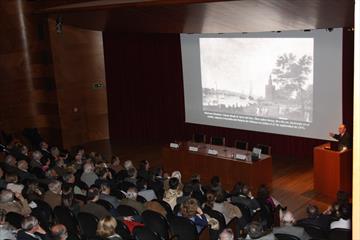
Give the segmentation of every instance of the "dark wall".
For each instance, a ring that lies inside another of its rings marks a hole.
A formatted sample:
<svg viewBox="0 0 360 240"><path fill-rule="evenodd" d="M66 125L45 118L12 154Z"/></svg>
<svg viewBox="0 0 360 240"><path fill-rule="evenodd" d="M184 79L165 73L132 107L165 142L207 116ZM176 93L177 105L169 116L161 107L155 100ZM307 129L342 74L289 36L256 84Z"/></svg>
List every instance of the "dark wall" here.
<svg viewBox="0 0 360 240"><path fill-rule="evenodd" d="M142 143L155 142L166 143L172 140L189 140L194 132L201 132L209 135L225 136L228 146L233 145L235 139L248 140L251 146L259 143L272 145L273 156L300 159L306 158L311 159L313 147L325 142L319 140L273 134L238 130L185 123L180 40L178 34L119 34L105 32L103 35L108 98L110 139L116 141ZM343 112L344 121L352 130L352 86L353 79L352 75L353 69L353 32L344 31L344 52L343 97Z"/></svg>

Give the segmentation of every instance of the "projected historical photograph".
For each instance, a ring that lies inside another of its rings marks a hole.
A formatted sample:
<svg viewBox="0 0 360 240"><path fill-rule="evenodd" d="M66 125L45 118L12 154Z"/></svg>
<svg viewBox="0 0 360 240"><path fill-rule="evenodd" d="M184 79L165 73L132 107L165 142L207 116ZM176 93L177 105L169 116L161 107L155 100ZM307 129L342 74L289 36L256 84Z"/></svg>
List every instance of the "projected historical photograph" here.
<svg viewBox="0 0 360 240"><path fill-rule="evenodd" d="M208 112L221 114L244 115L312 123L313 117L313 38L229 38L225 39L217 38L200 38L200 52L202 87L202 101L204 114Z"/></svg>

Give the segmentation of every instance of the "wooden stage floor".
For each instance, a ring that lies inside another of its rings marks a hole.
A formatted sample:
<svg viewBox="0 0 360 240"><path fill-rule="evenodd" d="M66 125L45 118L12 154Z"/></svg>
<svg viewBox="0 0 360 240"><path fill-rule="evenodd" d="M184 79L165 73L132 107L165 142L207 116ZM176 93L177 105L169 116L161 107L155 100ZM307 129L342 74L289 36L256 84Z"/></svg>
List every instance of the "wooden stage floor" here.
<svg viewBox="0 0 360 240"><path fill-rule="evenodd" d="M300 219L306 216L306 206L309 204L316 204L321 211L325 210L334 200L316 193L313 189L313 168L312 161L308 159L304 159L301 161L292 161L284 159L273 159L273 180L271 184L272 194L281 204L288 207L288 209L294 213L296 219ZM161 145L127 145L115 143L108 143L110 142L105 140L103 141L93 142L85 145L87 152L94 151L102 154L109 160L112 154L119 156L121 160L132 160L136 166L142 160L149 160L151 164L151 167L156 167L161 165Z"/></svg>

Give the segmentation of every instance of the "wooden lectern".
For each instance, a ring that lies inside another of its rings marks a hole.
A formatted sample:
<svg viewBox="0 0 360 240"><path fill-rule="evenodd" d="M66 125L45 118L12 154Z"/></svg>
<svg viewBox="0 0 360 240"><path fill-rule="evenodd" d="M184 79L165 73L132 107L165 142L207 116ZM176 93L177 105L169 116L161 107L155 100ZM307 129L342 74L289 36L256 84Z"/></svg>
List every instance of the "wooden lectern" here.
<svg viewBox="0 0 360 240"><path fill-rule="evenodd" d="M351 194L352 190L352 151L351 149L343 151L334 151L329 149L330 145L328 144L324 144L314 148L314 190L335 200L337 191L342 190L347 192Z"/></svg>

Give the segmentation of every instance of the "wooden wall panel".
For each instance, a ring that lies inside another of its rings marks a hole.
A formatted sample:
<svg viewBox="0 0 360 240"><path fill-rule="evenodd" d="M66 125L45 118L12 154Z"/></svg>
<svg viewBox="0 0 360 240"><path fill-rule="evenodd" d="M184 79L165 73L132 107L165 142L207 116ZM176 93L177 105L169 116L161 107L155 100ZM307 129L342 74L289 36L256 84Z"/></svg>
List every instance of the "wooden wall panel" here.
<svg viewBox="0 0 360 240"><path fill-rule="evenodd" d="M56 144L61 144L59 119L55 83L54 83L48 35L46 29L47 22L39 16L32 14L34 7L34 3L26 0L5 0L0 2L0 43L0 98L2 102L2 108L0 112L0 129L10 133L14 133L19 134L24 128L31 127L35 127L39 129L42 136L49 141Z"/></svg>
<svg viewBox="0 0 360 240"><path fill-rule="evenodd" d="M102 32L84 30L64 25L62 33L57 33L55 29L55 21L49 18L49 33L50 33L55 79L56 83L63 144L66 147L82 144L92 141L107 139L109 138L108 123L107 96L105 85L106 84L105 75L102 36ZM94 83L99 83L104 84L102 88L94 88Z"/></svg>

